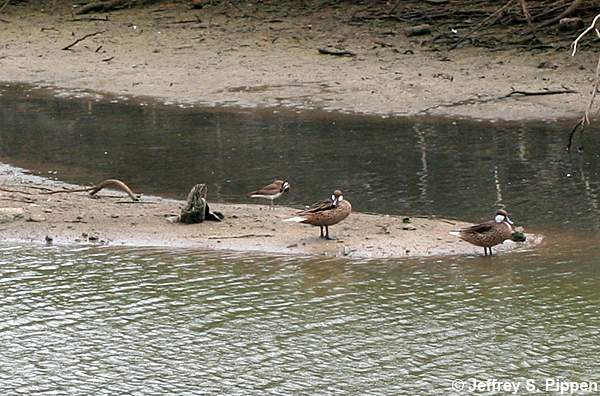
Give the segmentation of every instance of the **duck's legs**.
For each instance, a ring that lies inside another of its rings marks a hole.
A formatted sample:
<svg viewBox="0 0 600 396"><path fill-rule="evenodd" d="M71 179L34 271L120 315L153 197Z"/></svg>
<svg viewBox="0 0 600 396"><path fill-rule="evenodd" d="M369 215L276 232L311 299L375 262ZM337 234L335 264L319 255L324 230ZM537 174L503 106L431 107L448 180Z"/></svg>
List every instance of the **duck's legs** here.
<svg viewBox="0 0 600 396"><path fill-rule="evenodd" d="M326 232L326 234L325 239L330 240L336 240L336 237L330 236L329 237L328 226L325 226Z"/></svg>
<svg viewBox="0 0 600 396"><path fill-rule="evenodd" d="M323 231L323 226L320 226L320 238L324 238L325 237Z"/></svg>
<svg viewBox="0 0 600 396"><path fill-rule="evenodd" d="M488 255L487 252L487 247L484 247L484 255L487 256Z"/></svg>

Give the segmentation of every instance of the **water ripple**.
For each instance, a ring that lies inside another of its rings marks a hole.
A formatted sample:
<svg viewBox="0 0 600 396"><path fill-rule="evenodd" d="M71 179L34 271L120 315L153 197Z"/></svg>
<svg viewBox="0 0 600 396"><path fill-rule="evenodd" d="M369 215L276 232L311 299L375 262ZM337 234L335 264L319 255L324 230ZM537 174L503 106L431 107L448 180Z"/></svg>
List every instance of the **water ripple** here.
<svg viewBox="0 0 600 396"><path fill-rule="evenodd" d="M584 378L594 375L600 335L598 323L599 293L596 288L600 275L593 260L599 251L586 249L568 261L560 253L540 260L539 253L497 257L492 261L481 258L413 261L352 262L336 259L322 261L306 258L252 256L226 253L105 248L43 248L0 246L0 341L4 347L0 355L0 388L15 394L223 394L234 395L271 394L326 395L349 394L381 395L448 393L453 378Z"/></svg>

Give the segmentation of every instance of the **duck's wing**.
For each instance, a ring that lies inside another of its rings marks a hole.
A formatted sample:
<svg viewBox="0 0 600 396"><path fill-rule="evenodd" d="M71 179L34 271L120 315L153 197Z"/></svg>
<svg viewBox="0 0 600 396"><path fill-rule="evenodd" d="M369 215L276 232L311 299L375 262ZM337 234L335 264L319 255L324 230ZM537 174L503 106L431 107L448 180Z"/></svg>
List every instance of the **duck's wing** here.
<svg viewBox="0 0 600 396"><path fill-rule="evenodd" d="M248 196L255 195L274 195L280 192L281 190L281 186L275 183L272 183L259 189L255 191L250 192L247 194Z"/></svg>
<svg viewBox="0 0 600 396"><path fill-rule="evenodd" d="M460 232L465 233L478 234L482 234L487 232L491 230L493 226L493 222L485 222L487 223L483 223L468 227L461 229Z"/></svg>
<svg viewBox="0 0 600 396"><path fill-rule="evenodd" d="M328 210L335 208L331 199L327 199L327 200L318 201L313 204L308 208L298 213L300 215L320 212Z"/></svg>

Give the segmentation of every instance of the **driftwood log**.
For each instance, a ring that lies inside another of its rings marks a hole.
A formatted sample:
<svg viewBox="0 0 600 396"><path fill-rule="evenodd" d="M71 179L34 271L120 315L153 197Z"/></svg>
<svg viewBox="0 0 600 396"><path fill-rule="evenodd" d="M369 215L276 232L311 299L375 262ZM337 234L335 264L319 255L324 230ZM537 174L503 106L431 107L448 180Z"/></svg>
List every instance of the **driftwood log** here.
<svg viewBox="0 0 600 396"><path fill-rule="evenodd" d="M200 223L206 220L209 221L221 221L224 217L222 213L218 212L211 212L208 204L206 200L207 194L207 186L204 184L197 184L190 189L185 207L183 208L179 217L179 222L186 224L191 224Z"/></svg>
<svg viewBox="0 0 600 396"><path fill-rule="evenodd" d="M63 193L86 192L93 196L101 190L105 188L111 188L120 190L128 194L128 195L132 200L137 202L140 198L140 194L135 194L129 187L129 186L120 180L116 179L107 179L96 185L91 187L71 189L57 190L43 191L39 194L45 194L47 195Z"/></svg>

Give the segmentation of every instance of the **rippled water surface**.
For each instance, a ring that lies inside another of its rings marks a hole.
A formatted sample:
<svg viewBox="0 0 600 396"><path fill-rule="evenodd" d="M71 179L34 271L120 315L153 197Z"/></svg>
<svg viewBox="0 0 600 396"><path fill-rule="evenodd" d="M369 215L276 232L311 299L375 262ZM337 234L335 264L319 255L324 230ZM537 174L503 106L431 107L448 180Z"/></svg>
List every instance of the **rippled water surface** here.
<svg viewBox="0 0 600 396"><path fill-rule="evenodd" d="M564 146L569 123L492 123L420 119L385 120L373 117L335 116L330 114L178 109L162 106L59 99L36 94L25 86L0 89L0 160L44 174L51 170L62 180L86 183L118 175L141 191L183 197L194 182L207 182L213 199L245 203L242 193L278 175L288 175L294 188L285 203L297 205L317 199L334 186L342 186L358 210L385 213L435 214L477 220L484 218L499 205L506 204L517 221L546 235L546 244L532 251L493 257L456 257L422 260L367 261L251 255L193 251L83 247L0 246L0 388L2 394L279 395L390 395L451 394L453 379L534 380L542 389L545 378L600 382L597 365L600 348L600 257L598 202L598 139L590 132L583 155L566 155Z"/></svg>
<svg viewBox="0 0 600 396"><path fill-rule="evenodd" d="M62 392L72 394L218 394L237 395L260 394L332 394L379 395L449 393L452 378L484 378L540 379L557 376L578 380L596 378L600 336L598 317L600 275L597 264L578 251L568 258L558 255L542 263L536 254L520 255L518 262L502 255L494 259L449 259L421 262L367 262L230 255L223 254L102 248L67 249L15 246L1 248L0 314L1 320L0 387L24 394Z"/></svg>

